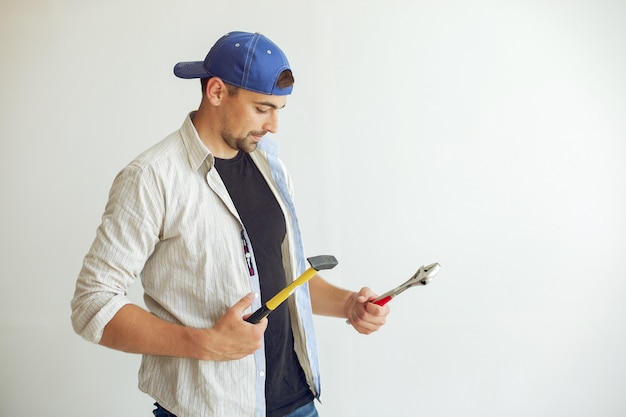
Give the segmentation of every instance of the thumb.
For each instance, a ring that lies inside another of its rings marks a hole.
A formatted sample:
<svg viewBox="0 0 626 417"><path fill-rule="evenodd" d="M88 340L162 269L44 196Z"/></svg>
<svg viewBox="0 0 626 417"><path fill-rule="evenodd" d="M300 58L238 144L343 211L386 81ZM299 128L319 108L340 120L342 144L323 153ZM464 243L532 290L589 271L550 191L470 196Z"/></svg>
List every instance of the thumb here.
<svg viewBox="0 0 626 417"><path fill-rule="evenodd" d="M373 300L377 297L376 296L369 287L364 287L358 292L357 297L357 302L363 304Z"/></svg>
<svg viewBox="0 0 626 417"><path fill-rule="evenodd" d="M252 305L257 296L253 293L249 293L241 299L230 308L234 310L239 314L241 314Z"/></svg>
<svg viewBox="0 0 626 417"><path fill-rule="evenodd" d="M367 302L369 298L363 295L358 295L360 296L357 296L356 300L359 304L363 304Z"/></svg>

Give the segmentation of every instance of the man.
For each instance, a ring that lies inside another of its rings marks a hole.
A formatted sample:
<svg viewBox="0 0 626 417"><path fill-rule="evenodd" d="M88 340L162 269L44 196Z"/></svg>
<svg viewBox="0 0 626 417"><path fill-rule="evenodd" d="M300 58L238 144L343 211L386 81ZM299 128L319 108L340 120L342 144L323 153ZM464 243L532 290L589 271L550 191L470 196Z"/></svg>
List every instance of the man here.
<svg viewBox="0 0 626 417"><path fill-rule="evenodd" d="M201 78L202 98L198 111L190 113L180 129L136 158L115 178L100 227L78 278L72 305L72 320L75 331L88 340L114 349L143 354L138 387L156 400L155 416L201 417L317 416L313 402L319 395L319 376L311 313L347 318L357 331L368 335L384 324L388 309L369 302L376 297L367 287L356 293L334 287L317 275L259 324L250 324L243 319L306 269L300 234L293 207L290 178L272 149L260 150L261 145L272 148L268 138L261 140L266 133L276 133L278 115L293 87L293 75L284 53L264 35L233 31L219 39L203 61L178 63L173 71L180 78ZM125 293L136 277L141 277L147 311L130 303Z"/></svg>

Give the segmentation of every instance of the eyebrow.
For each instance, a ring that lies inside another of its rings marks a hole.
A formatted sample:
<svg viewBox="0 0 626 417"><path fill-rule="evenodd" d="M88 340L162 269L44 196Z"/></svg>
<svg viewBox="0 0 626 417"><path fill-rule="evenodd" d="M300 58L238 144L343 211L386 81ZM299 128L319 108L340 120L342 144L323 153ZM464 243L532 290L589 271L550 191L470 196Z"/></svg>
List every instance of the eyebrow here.
<svg viewBox="0 0 626 417"><path fill-rule="evenodd" d="M274 109L281 109L285 107L287 105L285 104L280 108L275 104L270 102L262 101L255 101L255 104L262 105L270 107Z"/></svg>

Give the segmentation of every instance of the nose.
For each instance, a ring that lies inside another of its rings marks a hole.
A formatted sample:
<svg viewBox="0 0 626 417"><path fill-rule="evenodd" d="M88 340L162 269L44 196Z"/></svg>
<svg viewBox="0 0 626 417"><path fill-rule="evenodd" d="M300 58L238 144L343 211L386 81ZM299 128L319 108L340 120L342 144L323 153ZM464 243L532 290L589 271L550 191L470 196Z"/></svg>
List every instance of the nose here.
<svg viewBox="0 0 626 417"><path fill-rule="evenodd" d="M272 111L269 116L268 118L263 125L263 129L268 132L275 134L277 132L278 126L278 115L276 111Z"/></svg>

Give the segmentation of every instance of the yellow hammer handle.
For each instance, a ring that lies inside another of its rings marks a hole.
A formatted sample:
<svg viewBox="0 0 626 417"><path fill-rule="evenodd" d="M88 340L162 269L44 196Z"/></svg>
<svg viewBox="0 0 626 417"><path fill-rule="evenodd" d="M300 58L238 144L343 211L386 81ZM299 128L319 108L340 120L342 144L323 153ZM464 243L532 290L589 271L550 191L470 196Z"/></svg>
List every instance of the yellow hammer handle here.
<svg viewBox="0 0 626 417"><path fill-rule="evenodd" d="M318 272L312 267L310 267L301 274L298 278L265 303L266 307L271 310L275 310L278 306L288 298L296 288L303 284L313 277Z"/></svg>

